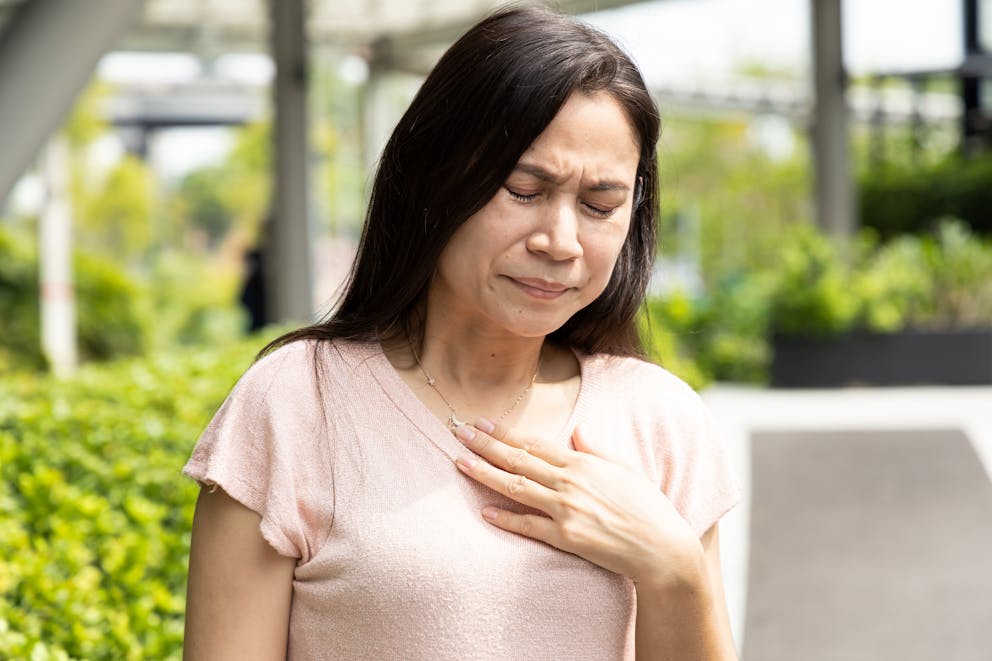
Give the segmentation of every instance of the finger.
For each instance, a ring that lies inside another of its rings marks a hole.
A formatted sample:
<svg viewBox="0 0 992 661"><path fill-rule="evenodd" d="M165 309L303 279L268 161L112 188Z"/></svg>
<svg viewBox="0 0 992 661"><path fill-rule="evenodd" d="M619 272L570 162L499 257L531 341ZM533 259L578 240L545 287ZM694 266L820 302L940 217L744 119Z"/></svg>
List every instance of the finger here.
<svg viewBox="0 0 992 661"><path fill-rule="evenodd" d="M455 437L474 453L484 458L492 464L510 473L522 475L543 485L554 488L558 483L557 469L545 461L529 453L526 448L509 445L469 425L462 425L455 429Z"/></svg>
<svg viewBox="0 0 992 661"><path fill-rule="evenodd" d="M469 477L503 495L517 502L539 510L545 513L551 511L558 499L556 492L541 484L522 475L507 472L477 457L467 453L456 458L456 466Z"/></svg>
<svg viewBox="0 0 992 661"><path fill-rule="evenodd" d="M558 530L553 520L542 516L531 514L519 514L487 505L482 511L483 516L487 521L504 530L556 546L559 539Z"/></svg>
<svg viewBox="0 0 992 661"><path fill-rule="evenodd" d="M505 444L518 448L524 449L527 453L537 457L557 467L566 466L569 449L557 444L543 441L533 438L518 436L504 425L495 423L485 418L480 418L472 424L476 429Z"/></svg>

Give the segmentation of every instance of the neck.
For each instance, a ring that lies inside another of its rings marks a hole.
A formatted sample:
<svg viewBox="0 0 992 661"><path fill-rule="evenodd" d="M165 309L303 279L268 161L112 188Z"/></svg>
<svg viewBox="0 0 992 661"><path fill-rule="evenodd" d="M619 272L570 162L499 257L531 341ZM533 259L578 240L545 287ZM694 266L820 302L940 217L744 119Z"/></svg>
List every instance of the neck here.
<svg viewBox="0 0 992 661"><path fill-rule="evenodd" d="M545 337L527 337L514 334L475 315L459 313L456 305L442 301L433 291L425 308L422 342L418 347L416 341L408 348L415 352L423 370L437 381L437 386L442 392L455 394L464 402L484 402L511 397L533 382L540 365Z"/></svg>
<svg viewBox="0 0 992 661"><path fill-rule="evenodd" d="M425 326L422 347L413 347L425 371L449 388L456 388L465 393L477 391L490 394L497 390L526 386L533 380L540 361L545 338L524 338L488 333L479 328L454 328L445 325L434 327L429 323Z"/></svg>
<svg viewBox="0 0 992 661"><path fill-rule="evenodd" d="M457 405L444 394L436 376L432 376L423 366L423 362L412 348L419 369L428 387L434 390L449 410L447 425L452 430L473 419L465 415L466 408L459 408L463 402L470 402L473 398L464 385L456 387L461 400ZM484 385L479 387L477 397L487 395L491 397L501 390L505 391L504 383L509 381L504 373L517 370L498 370L487 364L483 364L483 368L473 373L488 376L493 380L488 386ZM540 349L538 349L538 360L524 388L516 393L509 405L502 413L492 419L498 424L516 408L530 392L540 370L541 362ZM447 369L444 373L453 375L467 375L474 372L472 370L458 369ZM448 354L453 357L470 355L460 351ZM497 352L491 352L490 360L496 360ZM452 387L457 382L457 376L452 376L451 381ZM485 402L486 409L490 406L490 402ZM494 412L485 412L491 417ZM481 405L477 403L472 408Z"/></svg>

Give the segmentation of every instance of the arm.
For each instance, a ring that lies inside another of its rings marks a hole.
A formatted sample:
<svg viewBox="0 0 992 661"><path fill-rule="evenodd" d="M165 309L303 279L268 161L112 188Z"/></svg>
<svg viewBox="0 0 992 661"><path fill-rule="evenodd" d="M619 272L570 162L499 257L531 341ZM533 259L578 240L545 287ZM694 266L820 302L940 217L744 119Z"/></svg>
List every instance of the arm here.
<svg viewBox="0 0 992 661"><path fill-rule="evenodd" d="M702 561L694 567L695 581L686 581L676 585L663 583L653 585L647 580L636 585L637 602L635 650L638 661L656 659L737 659L730 628L721 574L718 524L714 524L701 540Z"/></svg>
<svg viewBox="0 0 992 661"><path fill-rule="evenodd" d="M201 489L194 516L188 578L184 654L185 661L237 659L242 660L258 660L285 659L295 559L279 555L263 538L259 528L260 516L218 489Z"/></svg>

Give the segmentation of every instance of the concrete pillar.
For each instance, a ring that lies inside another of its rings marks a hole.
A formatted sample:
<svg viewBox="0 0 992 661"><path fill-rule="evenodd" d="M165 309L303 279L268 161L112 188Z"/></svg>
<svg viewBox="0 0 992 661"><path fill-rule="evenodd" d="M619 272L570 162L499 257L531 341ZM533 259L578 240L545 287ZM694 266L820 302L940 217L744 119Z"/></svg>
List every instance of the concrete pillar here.
<svg viewBox="0 0 992 661"><path fill-rule="evenodd" d="M3 136L0 157L0 200L7 196L16 181L29 166L50 135L61 125L71 108L73 101L89 80L100 57L107 52L143 4L143 0L33 0L16 6L13 16L0 37L0 132Z"/></svg>
<svg viewBox="0 0 992 661"><path fill-rule="evenodd" d="M69 376L77 367L76 320L72 270L72 224L69 183L70 163L68 149L63 138L55 138L49 143L43 162L43 169L47 190L46 198L39 220L40 322L42 350L53 373L59 377Z"/></svg>
<svg viewBox="0 0 992 661"><path fill-rule="evenodd" d="M311 322L313 318L311 236L308 171L308 118L307 105L308 63L303 0L270 0L273 57L276 67L274 86L274 177L272 213L264 246L268 322Z"/></svg>
<svg viewBox="0 0 992 661"><path fill-rule="evenodd" d="M854 185L850 160L848 125L848 109L846 101L846 76L843 65L842 46L841 0L811 0L814 95L814 106L812 130L817 222L824 231L836 237L850 237L856 229Z"/></svg>
<svg viewBox="0 0 992 661"><path fill-rule="evenodd" d="M386 92L386 78L388 74L382 66L373 59L369 64L369 74L363 90L362 108L363 156L366 174L366 180L370 183L377 168L380 156L392 128Z"/></svg>
<svg viewBox="0 0 992 661"><path fill-rule="evenodd" d="M368 76L363 90L362 111L363 155L369 188L383 149L399 117L391 89L391 83L395 66L392 44L389 40L382 38L373 43L368 60Z"/></svg>

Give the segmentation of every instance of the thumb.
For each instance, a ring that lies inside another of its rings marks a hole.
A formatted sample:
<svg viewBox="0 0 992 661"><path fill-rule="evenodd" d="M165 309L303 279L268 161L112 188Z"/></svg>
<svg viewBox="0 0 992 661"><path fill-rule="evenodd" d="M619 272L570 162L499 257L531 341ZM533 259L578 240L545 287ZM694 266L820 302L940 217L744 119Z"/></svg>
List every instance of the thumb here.
<svg viewBox="0 0 992 661"><path fill-rule="evenodd" d="M573 431L572 437L573 445L576 451L591 455L613 464L636 472L635 467L630 463L619 456L610 452L603 448L603 444L598 442L594 444L590 442L588 436L581 431L576 427Z"/></svg>
<svg viewBox="0 0 992 661"><path fill-rule="evenodd" d="M603 450L598 444L594 444L590 442L586 434L577 427L573 430L572 437L573 445L576 451L586 453L616 463L620 463L616 457Z"/></svg>

